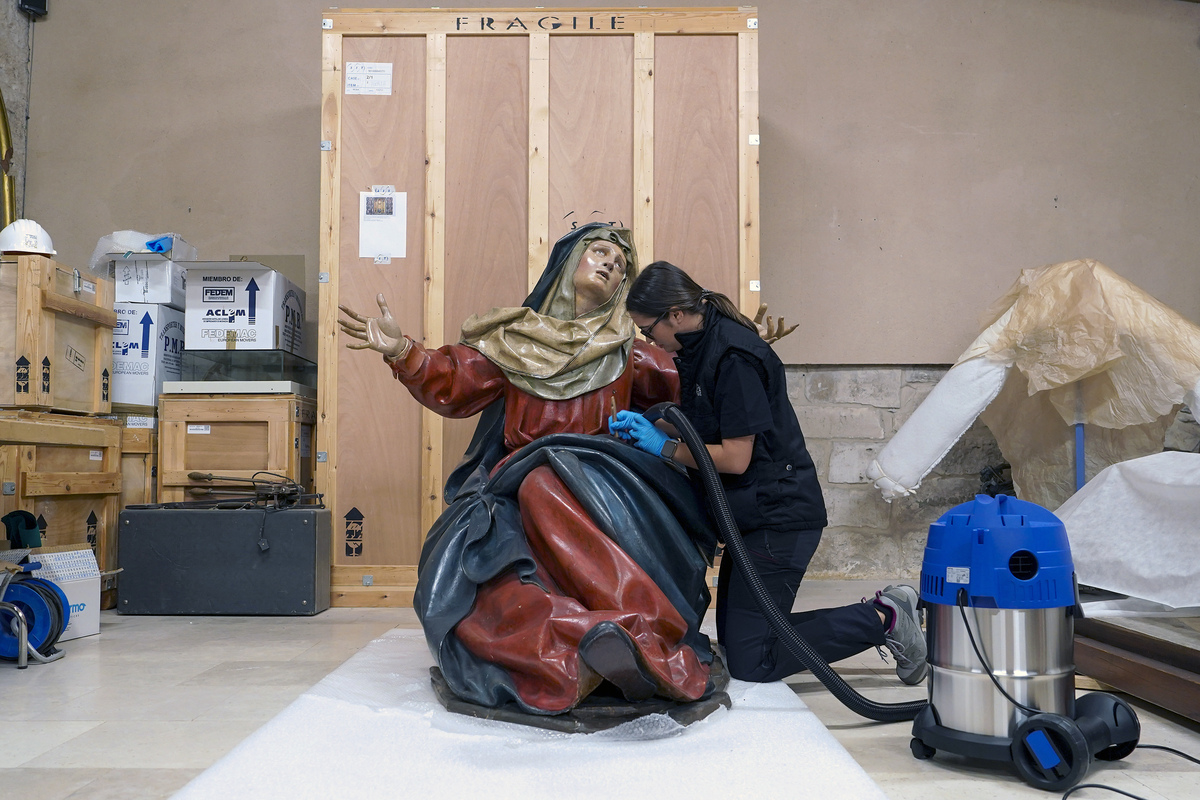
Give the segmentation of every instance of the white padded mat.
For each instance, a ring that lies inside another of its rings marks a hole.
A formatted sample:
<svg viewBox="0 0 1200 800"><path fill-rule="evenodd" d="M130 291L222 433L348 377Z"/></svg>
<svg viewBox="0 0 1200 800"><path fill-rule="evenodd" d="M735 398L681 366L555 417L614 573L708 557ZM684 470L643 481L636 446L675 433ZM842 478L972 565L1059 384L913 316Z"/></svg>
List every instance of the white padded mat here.
<svg viewBox="0 0 1200 800"><path fill-rule="evenodd" d="M396 629L375 640L177 793L176 799L253 797L259 800L317 797L368 798L611 798L715 796L870 800L886 796L787 685L730 682L728 691L734 705L686 728L659 714L598 734L564 734L448 713L434 698L427 671L433 663L420 630Z"/></svg>

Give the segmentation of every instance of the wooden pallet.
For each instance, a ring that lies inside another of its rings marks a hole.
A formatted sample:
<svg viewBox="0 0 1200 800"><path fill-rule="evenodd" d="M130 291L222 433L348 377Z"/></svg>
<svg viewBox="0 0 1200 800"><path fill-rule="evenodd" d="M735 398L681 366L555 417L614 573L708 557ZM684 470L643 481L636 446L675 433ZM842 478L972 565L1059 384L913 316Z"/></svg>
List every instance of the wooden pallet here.
<svg viewBox="0 0 1200 800"><path fill-rule="evenodd" d="M1194 721L1200 722L1200 654L1196 649L1130 629L1098 620L1082 619L1075 622L1075 659L1077 672Z"/></svg>

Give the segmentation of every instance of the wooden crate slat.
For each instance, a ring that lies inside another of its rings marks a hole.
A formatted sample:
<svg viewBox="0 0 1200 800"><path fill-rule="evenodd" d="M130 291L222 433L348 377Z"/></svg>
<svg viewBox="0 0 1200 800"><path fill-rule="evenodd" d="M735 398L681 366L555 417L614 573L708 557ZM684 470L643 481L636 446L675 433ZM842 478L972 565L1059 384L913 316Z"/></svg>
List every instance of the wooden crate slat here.
<svg viewBox="0 0 1200 800"><path fill-rule="evenodd" d="M111 328L117 327L117 316L115 311L106 310L44 288L41 294L41 304L44 308L68 314Z"/></svg>
<svg viewBox="0 0 1200 800"><path fill-rule="evenodd" d="M731 7L725 8L687 9L682 8L642 9L580 8L563 9L527 8L466 9L421 11L357 9L327 10L321 15L332 22L331 32L346 35L427 34L522 36L537 33L548 33L552 35L626 35L636 32L667 34L735 33L746 29L748 20L757 17L757 11Z"/></svg>
<svg viewBox="0 0 1200 800"><path fill-rule="evenodd" d="M121 489L121 473L64 472L27 472L23 474L24 488L23 494L30 496L119 493Z"/></svg>

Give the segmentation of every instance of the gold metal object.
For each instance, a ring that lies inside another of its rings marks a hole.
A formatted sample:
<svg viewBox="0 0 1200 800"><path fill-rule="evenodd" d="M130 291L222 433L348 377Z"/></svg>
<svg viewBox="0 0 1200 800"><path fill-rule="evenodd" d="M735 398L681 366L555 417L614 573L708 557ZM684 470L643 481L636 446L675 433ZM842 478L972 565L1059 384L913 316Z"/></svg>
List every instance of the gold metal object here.
<svg viewBox="0 0 1200 800"><path fill-rule="evenodd" d="M0 170L3 184L0 188L0 227L5 227L17 219L17 214L15 192L15 180L9 173L13 151L11 132L2 92L0 92Z"/></svg>

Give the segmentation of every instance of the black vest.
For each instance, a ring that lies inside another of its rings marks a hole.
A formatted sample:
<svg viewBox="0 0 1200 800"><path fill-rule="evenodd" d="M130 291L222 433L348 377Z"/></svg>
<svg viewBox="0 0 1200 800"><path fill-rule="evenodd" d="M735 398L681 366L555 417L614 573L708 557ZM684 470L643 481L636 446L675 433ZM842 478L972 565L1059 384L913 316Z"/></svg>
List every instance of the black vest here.
<svg viewBox="0 0 1200 800"><path fill-rule="evenodd" d="M706 444L718 444L722 438L715 406L716 383L722 360L729 352L738 352L754 365L766 390L772 418L772 429L756 435L750 465L742 475L721 474L733 516L743 534L756 529L813 529L827 526L826 510L814 463L806 448L798 420L788 398L784 366L771 348L756 333L714 310L706 315L704 327L696 332L675 334L682 348L675 357L681 384L681 409Z"/></svg>

